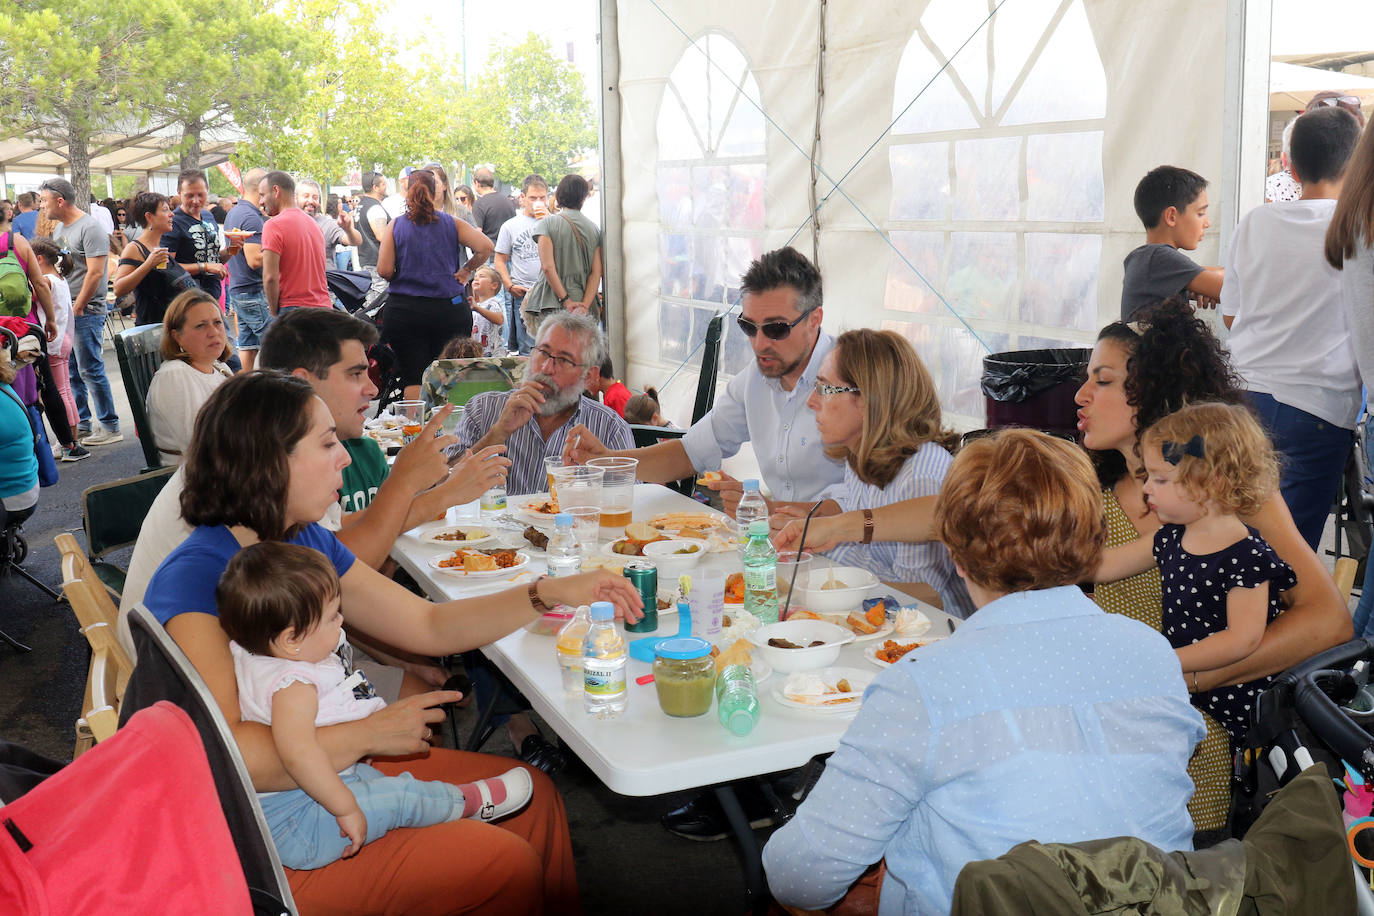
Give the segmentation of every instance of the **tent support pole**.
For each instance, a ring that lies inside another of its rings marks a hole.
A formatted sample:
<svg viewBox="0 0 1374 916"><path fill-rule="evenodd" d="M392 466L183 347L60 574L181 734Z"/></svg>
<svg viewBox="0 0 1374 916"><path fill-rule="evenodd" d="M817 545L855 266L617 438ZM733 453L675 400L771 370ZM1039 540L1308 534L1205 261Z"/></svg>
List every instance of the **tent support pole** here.
<svg viewBox="0 0 1374 916"><path fill-rule="evenodd" d="M604 228L603 253L603 281L606 304L606 323L609 351L622 377L627 373L624 242L622 157L620 145L621 129L621 103L619 89L618 19L616 0L600 0L601 121L600 129L601 172L598 199L603 209L602 224Z"/></svg>
<svg viewBox="0 0 1374 916"><path fill-rule="evenodd" d="M1262 203L1266 162L1260 152L1267 149L1269 94L1268 87L1271 49L1272 0L1227 0L1226 71L1222 126L1222 171L1218 221L1220 234L1219 263L1224 262L1232 235L1241 215Z"/></svg>

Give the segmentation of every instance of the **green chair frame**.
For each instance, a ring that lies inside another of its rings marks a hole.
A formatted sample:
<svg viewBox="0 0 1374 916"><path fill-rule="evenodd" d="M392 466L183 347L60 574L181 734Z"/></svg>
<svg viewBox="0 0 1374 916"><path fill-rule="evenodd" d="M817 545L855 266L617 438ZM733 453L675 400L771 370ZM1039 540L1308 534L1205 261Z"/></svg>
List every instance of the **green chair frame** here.
<svg viewBox="0 0 1374 916"><path fill-rule="evenodd" d="M153 377L162 362L161 345L163 329L161 325L147 325L120 332L113 338L126 394L146 463L145 472L160 468L162 463L151 428L146 406L146 398Z"/></svg>
<svg viewBox="0 0 1374 916"><path fill-rule="evenodd" d="M460 407L477 394L489 391L507 391L518 387L523 381L527 361L524 357L509 356L435 360L425 369L421 380L422 398L430 410L448 403Z"/></svg>
<svg viewBox="0 0 1374 916"><path fill-rule="evenodd" d="M143 522L153 503L176 469L169 467L91 487L82 494L83 522L91 564L100 580L117 599L121 595L127 571L104 558L109 554L132 545L136 542Z"/></svg>

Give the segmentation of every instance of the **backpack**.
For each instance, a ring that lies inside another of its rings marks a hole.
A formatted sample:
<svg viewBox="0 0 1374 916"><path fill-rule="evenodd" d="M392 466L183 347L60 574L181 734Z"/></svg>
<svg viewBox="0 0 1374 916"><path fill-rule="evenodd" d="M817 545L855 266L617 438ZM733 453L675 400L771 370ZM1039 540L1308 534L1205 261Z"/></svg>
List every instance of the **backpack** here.
<svg viewBox="0 0 1374 916"><path fill-rule="evenodd" d="M27 317L32 309L32 292L25 269L19 260L13 246L13 232L6 232L0 239L0 316Z"/></svg>

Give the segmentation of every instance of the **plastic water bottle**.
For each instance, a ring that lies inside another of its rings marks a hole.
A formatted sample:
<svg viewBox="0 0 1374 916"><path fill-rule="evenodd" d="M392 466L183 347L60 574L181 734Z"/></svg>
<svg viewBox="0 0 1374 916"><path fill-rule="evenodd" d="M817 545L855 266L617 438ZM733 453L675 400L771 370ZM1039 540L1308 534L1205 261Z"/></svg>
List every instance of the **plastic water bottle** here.
<svg viewBox="0 0 1374 916"><path fill-rule="evenodd" d="M562 577L576 575L581 572L581 559L574 530L574 516L570 513L560 513L555 516L555 531L547 546L547 572L550 577Z"/></svg>
<svg viewBox="0 0 1374 916"><path fill-rule="evenodd" d="M628 695L626 685L627 645L623 636L614 626L614 606L609 602L595 602L590 607L591 625L583 641L584 706L588 715L598 718L614 718L622 714L626 708Z"/></svg>
<svg viewBox="0 0 1374 916"><path fill-rule="evenodd" d="M583 658L583 642L591 625L590 608L586 605L580 605L575 609L573 618L560 629L556 638L556 655L560 668L564 693L570 696L580 696L584 689Z"/></svg>
<svg viewBox="0 0 1374 916"><path fill-rule="evenodd" d="M717 677L715 688L719 722L734 735L743 736L749 734L756 724L759 708L754 678L750 669L744 665L729 665Z"/></svg>
<svg viewBox="0 0 1374 916"><path fill-rule="evenodd" d="M748 542L750 525L758 518L768 522L768 506L760 492L758 480L751 479L743 481L743 495L736 509L735 517L741 548Z"/></svg>
<svg viewBox="0 0 1374 916"><path fill-rule="evenodd" d="M778 622L778 601L776 575L778 555L769 538L769 522L765 519L757 519L750 524L749 537L743 555L744 609L755 616L765 625Z"/></svg>

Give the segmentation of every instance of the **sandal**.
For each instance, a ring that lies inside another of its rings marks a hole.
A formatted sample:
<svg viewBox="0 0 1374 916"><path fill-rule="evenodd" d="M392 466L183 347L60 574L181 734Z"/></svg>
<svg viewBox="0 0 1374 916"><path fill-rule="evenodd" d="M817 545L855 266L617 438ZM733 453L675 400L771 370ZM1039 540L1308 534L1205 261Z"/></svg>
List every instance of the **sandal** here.
<svg viewBox="0 0 1374 916"><path fill-rule="evenodd" d="M522 742L519 751L520 758L525 762L549 775L553 775L564 768L567 762L566 756L562 750L551 743L540 734L536 733L526 737Z"/></svg>

